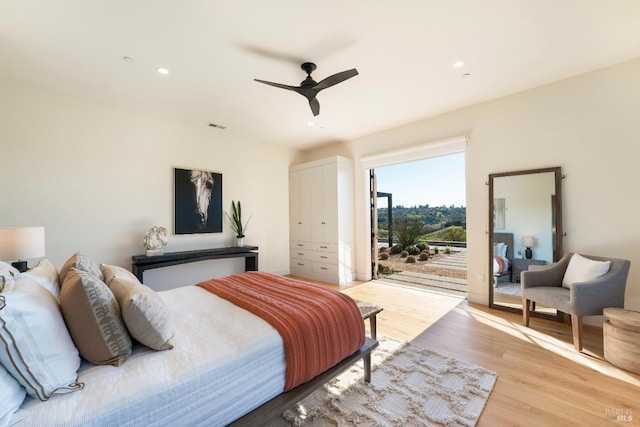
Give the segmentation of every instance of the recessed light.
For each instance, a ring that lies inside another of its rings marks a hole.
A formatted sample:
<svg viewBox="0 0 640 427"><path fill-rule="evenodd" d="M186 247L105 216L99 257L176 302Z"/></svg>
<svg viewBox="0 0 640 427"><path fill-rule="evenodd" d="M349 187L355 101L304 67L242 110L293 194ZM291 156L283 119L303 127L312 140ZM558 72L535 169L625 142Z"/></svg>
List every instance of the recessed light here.
<svg viewBox="0 0 640 427"><path fill-rule="evenodd" d="M163 75L167 75L169 74L169 70L165 68L159 68L158 67L157 72Z"/></svg>
<svg viewBox="0 0 640 427"><path fill-rule="evenodd" d="M471 73L465 73L460 76L462 77L470 77L471 75Z"/></svg>
<svg viewBox="0 0 640 427"><path fill-rule="evenodd" d="M307 122L307 125L310 126L314 126L315 123L314 122L310 120L310 121Z"/></svg>
<svg viewBox="0 0 640 427"><path fill-rule="evenodd" d="M134 58L128 56L124 56L122 59L126 62L131 63L135 62Z"/></svg>
<svg viewBox="0 0 640 427"><path fill-rule="evenodd" d="M459 60L457 61L453 64L454 69L455 68L460 68L465 65L465 62L461 60Z"/></svg>

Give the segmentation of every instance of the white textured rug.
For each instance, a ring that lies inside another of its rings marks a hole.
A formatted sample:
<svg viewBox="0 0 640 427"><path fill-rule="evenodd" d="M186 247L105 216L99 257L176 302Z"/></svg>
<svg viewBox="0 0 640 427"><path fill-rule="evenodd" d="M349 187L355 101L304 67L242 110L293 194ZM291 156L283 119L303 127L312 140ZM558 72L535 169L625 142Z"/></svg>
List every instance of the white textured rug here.
<svg viewBox="0 0 640 427"><path fill-rule="evenodd" d="M269 425L273 427L291 426L475 426L497 378L496 372L383 336L379 347L373 351L372 383L368 384L363 381L363 370L361 362L300 402L297 407L284 413L281 418Z"/></svg>

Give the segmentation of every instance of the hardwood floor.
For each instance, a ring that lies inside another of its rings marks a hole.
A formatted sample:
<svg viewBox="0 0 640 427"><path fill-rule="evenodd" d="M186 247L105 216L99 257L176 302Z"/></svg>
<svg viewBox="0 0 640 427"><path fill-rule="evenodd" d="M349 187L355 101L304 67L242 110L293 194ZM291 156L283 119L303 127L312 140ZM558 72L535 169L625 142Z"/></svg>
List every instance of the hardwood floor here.
<svg viewBox="0 0 640 427"><path fill-rule="evenodd" d="M584 353L577 353L573 346L570 324L532 318L530 328L523 327L521 315L492 309L448 296L397 286L368 282L354 285L341 291L357 299L380 305L385 308L378 316L378 333L410 341L417 345L496 371L498 379L479 421L478 426L557 426L561 425L582 426L640 425L640 376L617 368L604 360L602 342L602 329L590 326L584 326Z"/></svg>

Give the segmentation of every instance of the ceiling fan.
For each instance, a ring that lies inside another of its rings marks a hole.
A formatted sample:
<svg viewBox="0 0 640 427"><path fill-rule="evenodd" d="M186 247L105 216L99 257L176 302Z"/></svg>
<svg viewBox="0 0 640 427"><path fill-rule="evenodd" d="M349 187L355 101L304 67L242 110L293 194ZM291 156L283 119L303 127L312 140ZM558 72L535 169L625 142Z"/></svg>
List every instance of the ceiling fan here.
<svg viewBox="0 0 640 427"><path fill-rule="evenodd" d="M317 68L314 63L306 62L301 65L302 70L307 73L307 77L301 82L300 86L293 86L265 81L264 80L254 79L255 81L280 88L294 91L302 95L307 98L314 116L319 115L320 110L320 106L316 96L321 90L328 88L344 81L359 74L358 71L354 69L349 70L334 74L318 82L314 81L310 74Z"/></svg>

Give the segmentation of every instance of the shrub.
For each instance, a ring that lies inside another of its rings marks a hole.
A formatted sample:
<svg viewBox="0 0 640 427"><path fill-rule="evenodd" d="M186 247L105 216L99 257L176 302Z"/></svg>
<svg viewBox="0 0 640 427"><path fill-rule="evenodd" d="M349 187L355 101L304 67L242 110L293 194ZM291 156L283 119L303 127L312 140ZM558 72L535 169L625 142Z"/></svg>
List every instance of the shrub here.
<svg viewBox="0 0 640 427"><path fill-rule="evenodd" d="M402 252L403 248L401 245L397 244L393 246L392 246L389 251L392 254L398 254Z"/></svg>
<svg viewBox="0 0 640 427"><path fill-rule="evenodd" d="M389 251L389 248L387 247L380 247L379 249L379 253L384 253Z"/></svg>
<svg viewBox="0 0 640 427"><path fill-rule="evenodd" d="M451 254L453 250L451 246L446 246L445 249L445 253L447 254Z"/></svg>
<svg viewBox="0 0 640 427"><path fill-rule="evenodd" d="M428 260L429 256L428 252L422 252L421 254L420 252L419 258L420 260L424 261Z"/></svg>
<svg viewBox="0 0 640 427"><path fill-rule="evenodd" d="M400 253L400 257L402 258L406 258L409 254L407 251L403 251Z"/></svg>
<svg viewBox="0 0 640 427"><path fill-rule="evenodd" d="M405 262L408 263L416 263L416 257L412 255L410 256L408 256Z"/></svg>
<svg viewBox="0 0 640 427"><path fill-rule="evenodd" d="M435 247L434 250L435 254L438 254L439 252L439 247Z"/></svg>
<svg viewBox="0 0 640 427"><path fill-rule="evenodd" d="M411 219L401 219L403 220L394 221L394 225L395 235L400 244L403 248L414 244L419 236L421 235L424 229L424 224L422 221Z"/></svg>
<svg viewBox="0 0 640 427"><path fill-rule="evenodd" d="M391 274L392 271L390 267L380 264L378 264L378 273L381 274Z"/></svg>
<svg viewBox="0 0 640 427"><path fill-rule="evenodd" d="M420 242L415 245L421 252L429 248L427 244Z"/></svg>
<svg viewBox="0 0 640 427"><path fill-rule="evenodd" d="M408 255L417 255L421 252L420 251L415 245L411 245L404 249L410 254Z"/></svg>
<svg viewBox="0 0 640 427"><path fill-rule="evenodd" d="M389 254L385 252L383 252L379 254L379 259L382 260L388 260L389 258Z"/></svg>

